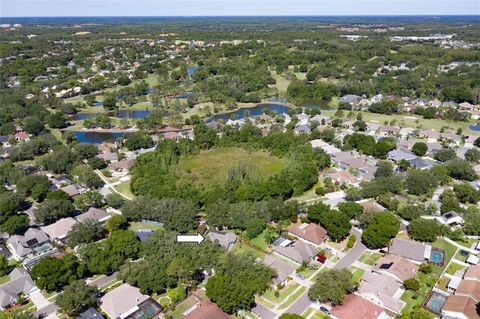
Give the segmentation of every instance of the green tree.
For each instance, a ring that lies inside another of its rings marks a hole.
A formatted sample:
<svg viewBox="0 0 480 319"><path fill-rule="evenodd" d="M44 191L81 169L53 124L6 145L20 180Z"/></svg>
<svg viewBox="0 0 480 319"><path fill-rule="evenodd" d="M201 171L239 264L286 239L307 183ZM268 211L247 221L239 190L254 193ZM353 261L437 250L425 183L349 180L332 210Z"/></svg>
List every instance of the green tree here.
<svg viewBox="0 0 480 319"><path fill-rule="evenodd" d="M74 316L79 314L85 310L96 305L98 291L96 287L89 286L82 280L78 280L71 283L65 287L63 292L57 296L55 303L59 306L61 310L70 316Z"/></svg>
<svg viewBox="0 0 480 319"><path fill-rule="evenodd" d="M59 219L65 217L70 216L75 210L71 202L67 200L60 200L48 199L41 203L34 212L37 222L45 224L49 224L54 222Z"/></svg>
<svg viewBox="0 0 480 319"><path fill-rule="evenodd" d="M105 229L110 233L111 233L117 230L126 229L128 226L128 222L124 216L120 215L114 215L109 219L108 219L105 225Z"/></svg>
<svg viewBox="0 0 480 319"><path fill-rule="evenodd" d="M78 258L71 254L68 254L61 258L46 257L40 260L32 269L32 276L36 284L39 288L44 289L49 292L59 291L66 285L79 278L79 263Z"/></svg>
<svg viewBox="0 0 480 319"><path fill-rule="evenodd" d="M426 143L421 142L417 142L413 145L412 150L412 151L415 155L419 156L423 156L427 153L428 149L428 147Z"/></svg>
<svg viewBox="0 0 480 319"><path fill-rule="evenodd" d="M5 232L11 235L18 234L24 234L27 229L29 228L29 224L30 220L28 215L24 214L20 214L16 215L13 215L8 218L4 223L0 224L0 231Z"/></svg>
<svg viewBox="0 0 480 319"><path fill-rule="evenodd" d="M408 232L411 237L415 240L425 242L434 242L444 231L443 227L435 220L430 220L422 218L417 218L411 222L408 228Z"/></svg>
<svg viewBox="0 0 480 319"><path fill-rule="evenodd" d="M397 214L404 219L408 221L410 221L416 219L425 214L425 210L420 206L409 204L407 205L403 206L397 210Z"/></svg>
<svg viewBox="0 0 480 319"><path fill-rule="evenodd" d="M300 315L295 314L291 314L285 313L281 315L279 319L304 319L304 317Z"/></svg>
<svg viewBox="0 0 480 319"><path fill-rule="evenodd" d="M480 160L480 152L478 149L474 148L467 150L465 154L465 159L470 162L474 163L478 163Z"/></svg>
<svg viewBox="0 0 480 319"><path fill-rule="evenodd" d="M396 236L399 230L400 223L398 219L392 214L388 212L384 212L376 214L372 221L363 232L362 236L362 240L369 248L374 249L382 248L387 246L392 238Z"/></svg>
<svg viewBox="0 0 480 319"><path fill-rule="evenodd" d="M68 234L67 241L68 246L72 247L76 247L77 245L84 244L91 242L96 241L102 237L104 231L102 226L99 222L92 220L88 219L83 222L81 222L74 224Z"/></svg>
<svg viewBox="0 0 480 319"><path fill-rule="evenodd" d="M407 172L407 176L405 180L405 187L410 194L417 195L421 195L426 193L430 190L438 186L438 181L435 175L429 171L425 170L412 169Z"/></svg>
<svg viewBox="0 0 480 319"><path fill-rule="evenodd" d="M23 119L23 124L25 132L35 135L37 135L45 131L45 126L44 124L38 117L34 116L28 116Z"/></svg>
<svg viewBox="0 0 480 319"><path fill-rule="evenodd" d="M404 285L406 289L414 291L418 291L420 288L420 283L418 280L414 278L411 278L404 281Z"/></svg>
<svg viewBox="0 0 480 319"><path fill-rule="evenodd" d="M339 305L343 303L344 298L347 293L352 293L355 289L355 285L352 279L352 274L348 269L334 270L332 269L322 273L322 276L318 276L314 283L311 287L308 292L310 299L326 303L330 303L333 305Z"/></svg>

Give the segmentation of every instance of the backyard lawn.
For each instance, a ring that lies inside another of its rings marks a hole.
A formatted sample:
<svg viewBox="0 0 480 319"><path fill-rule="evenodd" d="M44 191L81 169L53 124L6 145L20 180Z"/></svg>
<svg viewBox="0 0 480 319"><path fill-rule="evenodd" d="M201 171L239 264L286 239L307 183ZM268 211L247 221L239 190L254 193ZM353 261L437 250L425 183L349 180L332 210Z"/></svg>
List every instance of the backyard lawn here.
<svg viewBox="0 0 480 319"><path fill-rule="evenodd" d="M7 283L9 280L10 282L10 277L9 275L5 275L5 276L0 277L0 285Z"/></svg>
<svg viewBox="0 0 480 319"><path fill-rule="evenodd" d="M363 253L359 260L359 261L368 265L373 266L375 263L382 255L378 253L368 252Z"/></svg>
<svg viewBox="0 0 480 319"><path fill-rule="evenodd" d="M120 193L124 195L129 198L133 198L132 199L136 196L130 191L130 182L125 182L120 184L116 186L115 185L115 189Z"/></svg>
<svg viewBox="0 0 480 319"><path fill-rule="evenodd" d="M432 265L433 270L437 273L440 274L444 271L443 270L456 253L458 249L457 247L449 243L443 239L438 239L438 240L432 243L431 246L435 248L441 249L445 251L445 255L444 266L440 267L441 266Z"/></svg>
<svg viewBox="0 0 480 319"><path fill-rule="evenodd" d="M236 254L250 253L251 254L257 258L263 259L265 257L265 253L264 252L259 250L252 247L247 244L237 241L234 246L232 251Z"/></svg>
<svg viewBox="0 0 480 319"><path fill-rule="evenodd" d="M136 222L131 222L129 228L129 229L133 231L144 230L150 230L154 231L158 230L162 228L162 226L157 223Z"/></svg>
<svg viewBox="0 0 480 319"><path fill-rule="evenodd" d="M266 240L265 237L267 230L265 229L260 235L255 238L250 240L250 243L254 246L260 249L268 252L269 251L268 246L269 245Z"/></svg>
<svg viewBox="0 0 480 319"><path fill-rule="evenodd" d="M463 269L467 268L466 267L453 261L449 264L449 265L446 271L448 274L453 275L457 272L456 271Z"/></svg>
<svg viewBox="0 0 480 319"><path fill-rule="evenodd" d="M410 313L413 308L418 305L419 306L423 303L424 299L425 298L416 294L411 291L405 291L402 295L400 299L406 303L405 307L402 309L402 313Z"/></svg>
<svg viewBox="0 0 480 319"><path fill-rule="evenodd" d="M349 266L349 271L351 272L353 276L352 277L353 282L358 283L362 277L365 271L365 270L351 266L350 268Z"/></svg>

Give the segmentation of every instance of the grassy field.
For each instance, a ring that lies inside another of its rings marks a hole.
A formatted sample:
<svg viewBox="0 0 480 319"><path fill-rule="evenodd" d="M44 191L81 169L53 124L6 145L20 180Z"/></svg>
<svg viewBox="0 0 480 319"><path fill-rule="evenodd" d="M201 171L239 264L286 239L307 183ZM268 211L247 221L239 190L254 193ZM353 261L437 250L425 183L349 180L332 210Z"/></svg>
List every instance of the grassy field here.
<svg viewBox="0 0 480 319"><path fill-rule="evenodd" d="M268 243L266 241L265 236L267 232L266 228L260 235L255 238L254 237L251 241L250 239L250 243L256 247L261 249L265 251L269 251L268 247Z"/></svg>
<svg viewBox="0 0 480 319"><path fill-rule="evenodd" d="M130 182L124 182L126 183L122 183L116 186L115 187L116 190L126 196L130 198L134 198L135 196L130 190Z"/></svg>
<svg viewBox="0 0 480 319"><path fill-rule="evenodd" d="M10 281L10 276L8 275L4 275L6 276L0 277L0 285L3 284L4 284Z"/></svg>
<svg viewBox="0 0 480 319"><path fill-rule="evenodd" d="M453 130L457 130L458 128L462 128L464 133L473 132L469 127L469 125L477 123L475 121L465 122L458 122L448 121L441 119L423 119L422 117L411 114L397 114L387 115L367 112L365 111L354 111L355 114L362 113L363 121L375 121L381 124L383 124L385 121L390 122L395 119L397 126L406 127L406 126L418 128L423 129L432 129L439 130L443 127L447 127ZM333 116L336 110L322 110L322 114L329 116ZM345 112L345 114L349 111Z"/></svg>
<svg viewBox="0 0 480 319"><path fill-rule="evenodd" d="M129 229L133 231L144 230L150 230L154 231L158 230L162 228L160 225L156 224L141 222L131 222L129 228Z"/></svg>
<svg viewBox="0 0 480 319"><path fill-rule="evenodd" d="M410 291L405 291L402 295L400 299L406 303L405 307L402 309L402 313L408 313L412 311L415 306L420 305L424 302L424 297L419 296L416 294Z"/></svg>
<svg viewBox="0 0 480 319"><path fill-rule="evenodd" d="M377 260L381 257L381 254L368 252L364 252L366 253L363 253L359 260L359 261L368 265L373 266Z"/></svg>
<svg viewBox="0 0 480 319"><path fill-rule="evenodd" d="M264 258L266 254L264 252L254 248L244 243L237 241L233 248L233 252L236 254L241 254L248 253L256 257L257 258L263 259Z"/></svg>
<svg viewBox="0 0 480 319"><path fill-rule="evenodd" d="M266 292L263 296L266 299L274 303L279 303L282 301L290 294L301 285L297 283L291 283L291 284L280 290L278 290L279 294L277 298L275 295L275 290L271 289L267 291Z"/></svg>
<svg viewBox="0 0 480 319"><path fill-rule="evenodd" d="M449 265L446 271L446 273L451 274L449 275L454 275L458 270L465 269L466 267L457 263L452 261Z"/></svg>
<svg viewBox="0 0 480 319"><path fill-rule="evenodd" d="M231 147L225 148L220 148L204 151L197 155L187 159L180 160L178 167L181 171L185 172L193 178L197 183L202 184L222 183L226 181L228 170L231 166L240 163L245 163L254 167L261 176L269 176L279 172L285 166L286 160L273 156L266 152L258 151L248 151L241 148Z"/></svg>
<svg viewBox="0 0 480 319"><path fill-rule="evenodd" d="M365 270L358 268L352 266L352 267L349 268L350 272L353 274L352 279L352 281L356 283L360 282L360 280L365 272Z"/></svg>

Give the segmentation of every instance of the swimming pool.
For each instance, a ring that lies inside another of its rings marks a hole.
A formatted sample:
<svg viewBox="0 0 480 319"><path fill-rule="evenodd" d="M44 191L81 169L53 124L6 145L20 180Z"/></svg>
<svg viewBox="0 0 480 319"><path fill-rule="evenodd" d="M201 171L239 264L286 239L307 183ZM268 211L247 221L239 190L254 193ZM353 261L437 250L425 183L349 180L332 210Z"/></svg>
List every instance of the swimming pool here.
<svg viewBox="0 0 480 319"><path fill-rule="evenodd" d="M432 291L430 295L427 298L424 304L424 307L432 312L436 314L440 314L443 306L446 301L446 296L435 291Z"/></svg>
<svg viewBox="0 0 480 319"><path fill-rule="evenodd" d="M445 258L445 253L443 250L437 249L432 249L430 258L430 262L435 265L439 266L443 266Z"/></svg>

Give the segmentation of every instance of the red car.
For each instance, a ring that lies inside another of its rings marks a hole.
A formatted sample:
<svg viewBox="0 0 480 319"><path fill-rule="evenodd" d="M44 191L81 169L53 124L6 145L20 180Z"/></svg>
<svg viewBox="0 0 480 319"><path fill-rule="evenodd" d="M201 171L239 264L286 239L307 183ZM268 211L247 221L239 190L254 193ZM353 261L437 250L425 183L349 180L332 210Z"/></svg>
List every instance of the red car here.
<svg viewBox="0 0 480 319"><path fill-rule="evenodd" d="M323 255L317 255L316 257L317 261L323 264L324 264L327 259L327 257Z"/></svg>

